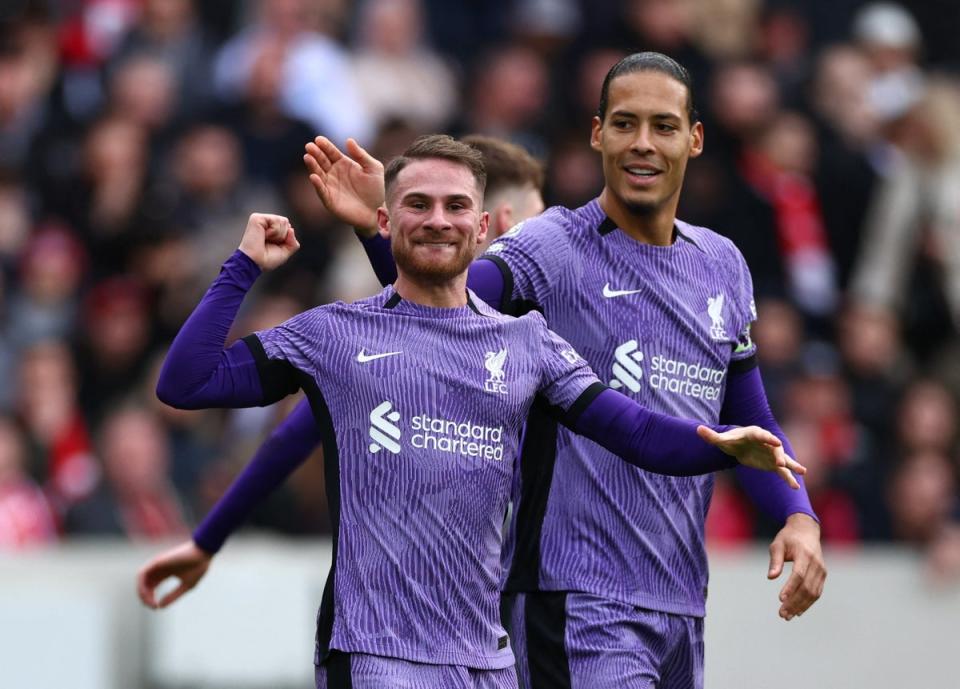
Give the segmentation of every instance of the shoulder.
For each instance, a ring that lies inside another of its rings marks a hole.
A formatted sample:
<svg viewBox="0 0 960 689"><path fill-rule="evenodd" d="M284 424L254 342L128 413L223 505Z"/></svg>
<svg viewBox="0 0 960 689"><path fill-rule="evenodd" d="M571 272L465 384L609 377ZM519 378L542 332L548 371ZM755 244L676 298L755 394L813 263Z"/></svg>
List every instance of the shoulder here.
<svg viewBox="0 0 960 689"><path fill-rule="evenodd" d="M746 265L742 254L735 244L728 238L709 228L693 225L677 219L675 223L680 240L685 240L690 242L710 257L720 261L727 262L733 261L738 265Z"/></svg>
<svg viewBox="0 0 960 689"><path fill-rule="evenodd" d="M488 251L495 254L499 248L511 243L521 242L525 239L536 240L542 238L548 238L554 242L564 237L569 237L589 229L595 229L602 220L602 212L600 217L594 217L596 213L590 204L577 209L572 209L562 206L552 206L538 215L520 222L495 240Z"/></svg>

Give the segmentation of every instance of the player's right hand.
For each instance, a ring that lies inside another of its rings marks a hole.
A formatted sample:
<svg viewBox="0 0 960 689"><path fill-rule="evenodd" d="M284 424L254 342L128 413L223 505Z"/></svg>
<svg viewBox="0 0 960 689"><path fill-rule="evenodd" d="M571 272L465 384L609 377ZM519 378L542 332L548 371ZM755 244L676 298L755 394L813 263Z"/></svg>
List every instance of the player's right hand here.
<svg viewBox="0 0 960 689"><path fill-rule="evenodd" d="M377 209L384 204L384 165L368 153L353 139L347 139L347 155L345 155L326 137L318 136L314 141L306 144L304 159L311 183L327 209L341 221L353 227L361 237L372 238L377 232Z"/></svg>
<svg viewBox="0 0 960 689"><path fill-rule="evenodd" d="M239 249L255 262L264 271L272 270L286 262L300 247L295 235L295 231L287 218L279 215L254 213L249 218Z"/></svg>
<svg viewBox="0 0 960 689"><path fill-rule="evenodd" d="M762 470L775 471L791 488L799 489L799 483L794 474L806 474L806 468L787 455L783 449L782 443L777 436L757 426L738 427L721 433L702 425L697 428L698 435L705 441L715 446L723 452L736 458L740 464Z"/></svg>
<svg viewBox="0 0 960 689"><path fill-rule="evenodd" d="M173 548L155 557L137 573L137 590L142 603L153 609L164 608L172 603L185 593L195 587L206 572L214 556L201 549L191 540ZM175 577L180 580L177 588L163 596L158 602L155 596L156 589L162 582L171 577Z"/></svg>

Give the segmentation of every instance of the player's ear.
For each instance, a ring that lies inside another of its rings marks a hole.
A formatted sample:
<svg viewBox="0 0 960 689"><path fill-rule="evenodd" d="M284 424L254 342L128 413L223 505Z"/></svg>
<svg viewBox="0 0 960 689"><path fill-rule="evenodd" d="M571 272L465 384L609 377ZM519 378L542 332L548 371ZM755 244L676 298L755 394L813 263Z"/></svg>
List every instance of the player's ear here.
<svg viewBox="0 0 960 689"><path fill-rule="evenodd" d="M381 236L387 239L390 239L390 225L388 211L383 205L377 209L377 221L378 231Z"/></svg>
<svg viewBox="0 0 960 689"><path fill-rule="evenodd" d="M512 204L508 203L503 203L496 208L493 213L491 233L494 235L492 239L499 237L511 228L514 224L513 217L514 217Z"/></svg>
<svg viewBox="0 0 960 689"><path fill-rule="evenodd" d="M601 151L602 135L602 122L599 116L594 116L592 120L591 138L590 142L591 148L597 151Z"/></svg>
<svg viewBox="0 0 960 689"><path fill-rule="evenodd" d="M477 237L477 246L481 245L485 242L489 230L490 214L484 210L480 215L479 224L479 229Z"/></svg>
<svg viewBox="0 0 960 689"><path fill-rule="evenodd" d="M696 121L691 130L691 138L690 157L698 157L703 152L704 142L704 130L701 121Z"/></svg>

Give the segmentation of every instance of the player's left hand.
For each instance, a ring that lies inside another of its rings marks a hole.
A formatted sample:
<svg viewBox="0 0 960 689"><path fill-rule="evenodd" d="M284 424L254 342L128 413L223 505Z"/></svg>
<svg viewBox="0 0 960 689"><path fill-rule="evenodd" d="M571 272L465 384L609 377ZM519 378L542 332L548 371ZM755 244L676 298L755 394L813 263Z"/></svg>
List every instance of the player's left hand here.
<svg viewBox="0 0 960 689"><path fill-rule="evenodd" d="M195 586L205 574L214 556L200 548L191 540L177 546L155 557L137 573L137 588L139 597L144 604L152 609L163 608L169 605ZM155 590L161 583L172 576L180 580L177 588L167 594L158 602L155 596Z"/></svg>
<svg viewBox="0 0 960 689"><path fill-rule="evenodd" d="M780 576L786 562L793 562L791 574L779 594L780 603L779 616L788 621L804 612L819 599L822 594L827 573L820 541L820 526L811 516L801 513L794 513L787 518L786 523L770 545L770 560L768 578L772 580Z"/></svg>
<svg viewBox="0 0 960 689"><path fill-rule="evenodd" d="M775 471L792 489L799 489L799 484L794 474L806 474L806 468L787 455L779 438L768 431L757 426L738 427L721 433L702 425L697 428L698 435L706 442L713 445L725 453L736 458L740 464L762 470Z"/></svg>

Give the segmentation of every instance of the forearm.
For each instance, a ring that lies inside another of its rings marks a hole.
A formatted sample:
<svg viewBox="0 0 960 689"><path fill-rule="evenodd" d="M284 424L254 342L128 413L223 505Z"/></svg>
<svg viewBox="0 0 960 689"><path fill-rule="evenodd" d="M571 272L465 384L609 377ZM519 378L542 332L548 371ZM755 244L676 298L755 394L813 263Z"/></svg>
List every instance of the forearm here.
<svg viewBox="0 0 960 689"><path fill-rule="evenodd" d="M157 394L160 400L174 407L191 409L215 406L250 406L262 403L262 388L254 359L246 345L239 341L228 349L224 347L228 334L245 295L260 273L256 263L238 250L224 264L221 271L173 341L164 362L157 384Z"/></svg>
<svg viewBox="0 0 960 689"><path fill-rule="evenodd" d="M586 405L576 418L573 428L576 432L589 438L633 465L651 472L677 476L698 475L729 468L737 464L737 460L699 438L696 431L699 423L668 416L647 410L622 394L605 388ZM714 430L722 431L727 429L713 426Z"/></svg>
<svg viewBox="0 0 960 689"><path fill-rule="evenodd" d="M397 271L392 253L390 240L383 237L378 233L369 238L358 236L378 280L384 286L395 283L397 277Z"/></svg>
<svg viewBox="0 0 960 689"><path fill-rule="evenodd" d="M774 417L767 400L758 367L749 369L729 376L720 419L722 423L740 425L754 425L762 427L777 436L782 442L785 453L800 462L802 458L796 458L791 445ZM817 519L812 507L801 476L796 476L800 486L800 490L793 490L774 474L739 465L736 470L742 486L755 505L766 514L783 524L791 514L802 513Z"/></svg>
<svg viewBox="0 0 960 689"><path fill-rule="evenodd" d="M257 505L283 482L309 457L321 440L309 404L304 400L294 410L274 431L258 450L248 465L232 484L224 495L215 505L194 532L194 542L205 551L212 554L217 552L229 536L246 520Z"/></svg>

